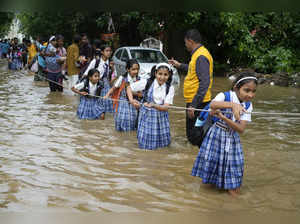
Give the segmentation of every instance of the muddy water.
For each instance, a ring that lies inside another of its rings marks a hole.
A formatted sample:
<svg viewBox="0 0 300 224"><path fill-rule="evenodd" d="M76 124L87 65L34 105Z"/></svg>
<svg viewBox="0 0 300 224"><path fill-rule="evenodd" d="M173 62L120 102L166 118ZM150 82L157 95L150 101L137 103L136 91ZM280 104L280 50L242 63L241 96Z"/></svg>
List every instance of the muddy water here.
<svg viewBox="0 0 300 224"><path fill-rule="evenodd" d="M115 131L112 115L108 115L105 121L84 121L76 119L76 109L78 102L78 97L70 95L69 90L62 93L50 93L46 85L33 82L33 77L27 74L7 72L4 64L1 65L0 78L0 212L53 211L113 211L117 212L188 211L206 212L223 211L296 212L300 210L300 117L274 116L256 115L242 138L245 154L245 174L241 197L233 200L226 192L207 188L201 185L200 179L190 176L194 160L198 152L197 148L187 143L185 136L185 115L183 111L170 110L172 143L170 147L154 151L143 151L138 148L135 132L121 134ZM259 88L254 104L255 111L266 112L300 112L300 89L266 86ZM230 82L223 78L215 78L214 93L230 88ZM180 89L175 98L175 105L184 106L184 101Z"/></svg>

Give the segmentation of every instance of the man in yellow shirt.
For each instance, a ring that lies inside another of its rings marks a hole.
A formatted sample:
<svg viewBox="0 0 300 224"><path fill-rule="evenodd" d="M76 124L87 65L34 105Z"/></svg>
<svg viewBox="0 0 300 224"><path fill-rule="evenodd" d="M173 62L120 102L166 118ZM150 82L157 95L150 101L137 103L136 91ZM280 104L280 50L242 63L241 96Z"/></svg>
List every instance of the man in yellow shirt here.
<svg viewBox="0 0 300 224"><path fill-rule="evenodd" d="M35 56L36 56L37 52L36 45L34 43L30 43L29 41L29 47L27 48L28 52L28 64L30 64Z"/></svg>
<svg viewBox="0 0 300 224"><path fill-rule="evenodd" d="M201 43L201 36L198 30L192 29L187 31L184 38L186 48L191 54L191 59L189 64L184 64L177 61L173 59L168 61L171 64L187 72L184 82L184 96L186 103L186 107L190 109L186 111L186 134L189 141L191 141L192 130L194 126L196 119L199 114L199 111L194 111L195 108L200 109L204 108L211 100L211 90L213 79L213 59L209 52Z"/></svg>
<svg viewBox="0 0 300 224"><path fill-rule="evenodd" d="M79 57L79 43L81 39L81 36L77 34L75 34L73 38L73 42L67 49L67 64L68 82L68 86L70 90L76 83L78 79L78 75L80 71L80 69L77 64Z"/></svg>

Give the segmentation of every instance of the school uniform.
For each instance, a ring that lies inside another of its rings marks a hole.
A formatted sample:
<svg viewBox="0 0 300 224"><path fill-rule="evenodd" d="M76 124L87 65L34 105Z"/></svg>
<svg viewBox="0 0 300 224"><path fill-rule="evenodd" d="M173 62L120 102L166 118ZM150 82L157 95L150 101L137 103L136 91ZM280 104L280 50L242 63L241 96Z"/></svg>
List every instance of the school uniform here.
<svg viewBox="0 0 300 224"><path fill-rule="evenodd" d="M109 64L109 60L104 61L101 57L100 60L98 67L96 69L99 71L100 75L100 79L102 79L104 83L104 87L102 91L101 92L101 97L104 97L110 89L111 87L108 78L110 70ZM110 99L101 99L102 102L103 100L104 109L105 107L105 112L113 113L113 101ZM84 73L84 75L87 75L90 69L94 68L96 64L96 59L93 59L90 63L88 67Z"/></svg>
<svg viewBox="0 0 300 224"><path fill-rule="evenodd" d="M77 115L79 119L87 119L91 120L98 119L101 115L102 113L106 113L105 112L103 105L101 100L100 102L97 97L87 96L80 96L80 100L77 111ZM97 91L99 91L100 85L99 83L94 84L89 81L88 82L88 94L96 96L97 94L98 96ZM85 88L86 83L85 82L87 81L84 81L74 86L74 88L80 90L84 88Z"/></svg>
<svg viewBox="0 0 300 224"><path fill-rule="evenodd" d="M136 77L132 78L129 74L125 77L121 76L117 79L114 85L115 88L120 88L122 83L125 82L125 88L123 88L120 94L120 102L118 102L117 110L114 117L115 121L115 129L118 131L133 131L137 129L136 125L138 117L138 112L134 106L130 103L129 103L126 91L126 86L131 84L137 81Z"/></svg>
<svg viewBox="0 0 300 224"><path fill-rule="evenodd" d="M139 112L137 134L139 148L144 149L148 149L150 150L165 147L171 143L170 128L168 112L166 111L160 111L156 109L147 107L142 105ZM148 102L152 102L156 104L163 105L164 103L171 104L173 103L174 91L174 87L170 86L168 94L166 95L167 84L159 85L156 78L147 92L147 96ZM143 79L131 85L132 91L137 92L145 89L148 80Z"/></svg>
<svg viewBox="0 0 300 224"><path fill-rule="evenodd" d="M9 62L9 69L14 70L20 70L22 68L22 64L21 57L20 53L16 51L12 51L10 55L11 60L12 60L10 64Z"/></svg>
<svg viewBox="0 0 300 224"><path fill-rule="evenodd" d="M204 184L212 184L221 189L234 189L238 188L242 185L242 181L244 169L244 157L239 134L228 126L222 119L215 123L209 130L206 135L201 146L193 167L191 175L201 177ZM240 103L240 102L235 92L230 91L230 101L236 103ZM250 122L251 122L251 114L244 113L239 119ZM225 97L224 93L220 93L215 97L214 101L225 101ZM237 121L232 113L226 113L225 116L226 116L234 121ZM246 112L252 112L253 108L251 103ZM228 111L233 111L228 108L221 110ZM241 104L246 108L245 102Z"/></svg>

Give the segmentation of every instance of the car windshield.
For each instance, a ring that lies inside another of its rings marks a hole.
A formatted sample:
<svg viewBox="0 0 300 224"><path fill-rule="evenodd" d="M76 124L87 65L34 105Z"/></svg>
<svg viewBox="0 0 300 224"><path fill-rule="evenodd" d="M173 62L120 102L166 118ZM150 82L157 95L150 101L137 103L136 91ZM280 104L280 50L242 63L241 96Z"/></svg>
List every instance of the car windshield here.
<svg viewBox="0 0 300 224"><path fill-rule="evenodd" d="M148 50L138 49L132 49L134 50L130 50L130 51L132 58L136 58L139 63L155 63L168 62L166 57L159 51Z"/></svg>

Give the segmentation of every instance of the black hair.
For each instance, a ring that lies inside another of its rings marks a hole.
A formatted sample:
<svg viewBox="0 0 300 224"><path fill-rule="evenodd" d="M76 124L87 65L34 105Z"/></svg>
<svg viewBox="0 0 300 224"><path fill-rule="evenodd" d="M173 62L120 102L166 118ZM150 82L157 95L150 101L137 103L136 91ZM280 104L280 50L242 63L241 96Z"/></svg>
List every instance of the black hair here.
<svg viewBox="0 0 300 224"><path fill-rule="evenodd" d="M78 44L80 42L81 38L82 37L78 34L75 34L73 37L73 39L74 43Z"/></svg>
<svg viewBox="0 0 300 224"><path fill-rule="evenodd" d="M235 80L233 83L231 90L234 90L234 88L237 88L238 90L245 84L249 82L254 81L257 86L258 84L258 83L257 79L253 79L258 77L256 77L256 76L249 72L242 72ZM244 78L246 77L251 77L248 79L246 79L239 82L239 80L243 79Z"/></svg>
<svg viewBox="0 0 300 224"><path fill-rule="evenodd" d="M60 40L64 40L64 39L63 35L59 34L55 36L55 40L57 41Z"/></svg>
<svg viewBox="0 0 300 224"><path fill-rule="evenodd" d="M96 48L101 48L101 40L97 39L94 39L93 44L95 47Z"/></svg>
<svg viewBox="0 0 300 224"><path fill-rule="evenodd" d="M82 33L81 35L81 39L82 38L86 36L88 38L87 34L86 33Z"/></svg>
<svg viewBox="0 0 300 224"><path fill-rule="evenodd" d="M112 47L108 44L102 44L100 47L101 51L104 51L107 47L108 49L108 47L112 49Z"/></svg>
<svg viewBox="0 0 300 224"><path fill-rule="evenodd" d="M188 39L194 41L196 43L201 43L202 39L200 32L196 29L191 29L187 31L184 37L186 39Z"/></svg>
<svg viewBox="0 0 300 224"><path fill-rule="evenodd" d="M140 66L137 60L135 59L128 59L126 62L126 68L125 66L126 70L128 70L135 64L137 64L139 67L140 69ZM127 77L127 73L129 72L125 72L123 75L123 77Z"/></svg>
<svg viewBox="0 0 300 224"><path fill-rule="evenodd" d="M97 72L99 74L101 73L97 70L99 69L93 68L91 69L90 69L87 75L87 78L89 78L93 76L93 74Z"/></svg>
<svg viewBox="0 0 300 224"><path fill-rule="evenodd" d="M156 77L157 76L155 76L158 69L163 68L167 68L169 72L170 75L166 83L166 85L169 85L170 86L172 81L173 71L171 70L169 70L169 68L165 66L161 66L157 69L156 70L156 65L154 65L151 70L149 81L148 81L146 86L145 89L149 89Z"/></svg>

